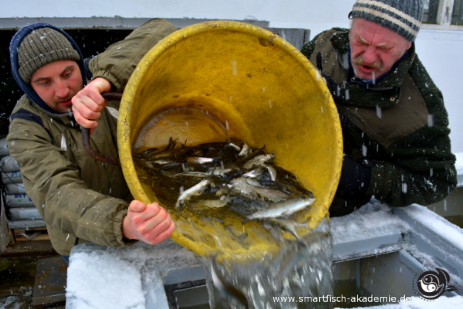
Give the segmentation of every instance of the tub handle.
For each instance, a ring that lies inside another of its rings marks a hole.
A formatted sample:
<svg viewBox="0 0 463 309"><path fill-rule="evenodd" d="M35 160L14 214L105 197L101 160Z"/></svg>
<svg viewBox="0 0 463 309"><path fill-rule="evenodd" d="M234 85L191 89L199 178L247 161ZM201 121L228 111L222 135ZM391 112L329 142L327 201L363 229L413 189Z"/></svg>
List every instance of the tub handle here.
<svg viewBox="0 0 463 309"><path fill-rule="evenodd" d="M82 128L82 139L83 145L88 154L97 160L119 166L121 165L119 158L103 154L95 151L91 148L90 141L90 129L86 128ZM106 99L109 100L116 100L120 101L122 97L122 93L112 92L104 92L100 94Z"/></svg>

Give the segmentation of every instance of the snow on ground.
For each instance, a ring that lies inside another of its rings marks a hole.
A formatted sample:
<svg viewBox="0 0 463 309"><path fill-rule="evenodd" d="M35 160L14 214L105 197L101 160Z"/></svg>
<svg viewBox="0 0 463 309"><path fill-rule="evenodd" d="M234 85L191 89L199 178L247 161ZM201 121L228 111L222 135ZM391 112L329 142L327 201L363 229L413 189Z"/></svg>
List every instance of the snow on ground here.
<svg viewBox="0 0 463 309"><path fill-rule="evenodd" d="M454 246L459 249L463 251L463 230L457 226L451 223L441 216L435 213L420 205L414 204L406 207L407 214L421 223L425 226L431 228L434 233L445 239Z"/></svg>
<svg viewBox="0 0 463 309"><path fill-rule="evenodd" d="M201 265L196 255L169 239L159 244L153 246L139 241L134 246L118 248L104 247L89 243L79 245L71 251L70 264L67 271L66 304L66 309L94 309L107 308L116 309L121 308L140 309L145 308L145 302L157 303L156 299L159 295L155 289L157 281L161 280L161 276L166 276L169 269L190 268ZM151 295L144 295L147 291Z"/></svg>
<svg viewBox="0 0 463 309"><path fill-rule="evenodd" d="M407 223L397 218L392 212L390 207L377 201L372 201L354 212L345 216L331 218L331 223L330 224L333 237L333 243L344 243L357 240L363 234L367 231L370 238L389 234L389 232L411 230Z"/></svg>
<svg viewBox="0 0 463 309"><path fill-rule="evenodd" d="M72 257L73 260L68 269L67 291L66 296L67 299L74 299L72 308L76 309L93 308L126 308L141 309L145 308L145 299L142 288L140 273L141 268L140 263L126 261L119 256L105 255L95 252L88 254L79 253ZM110 270L101 273L101 269ZM102 276L92 276L96 273ZM92 277L92 281L87 279Z"/></svg>

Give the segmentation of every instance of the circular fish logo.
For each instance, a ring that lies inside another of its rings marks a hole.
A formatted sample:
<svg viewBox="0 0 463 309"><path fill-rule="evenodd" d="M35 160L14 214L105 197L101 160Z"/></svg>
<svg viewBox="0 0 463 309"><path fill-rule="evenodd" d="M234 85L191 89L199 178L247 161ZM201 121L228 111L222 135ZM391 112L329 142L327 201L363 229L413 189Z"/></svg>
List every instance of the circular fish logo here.
<svg viewBox="0 0 463 309"><path fill-rule="evenodd" d="M425 271L420 274L416 280L415 284L415 291L423 298L429 300L437 299L439 297L445 292L453 291L458 290L453 286L448 284L450 280L450 275L444 270L436 267L436 271Z"/></svg>

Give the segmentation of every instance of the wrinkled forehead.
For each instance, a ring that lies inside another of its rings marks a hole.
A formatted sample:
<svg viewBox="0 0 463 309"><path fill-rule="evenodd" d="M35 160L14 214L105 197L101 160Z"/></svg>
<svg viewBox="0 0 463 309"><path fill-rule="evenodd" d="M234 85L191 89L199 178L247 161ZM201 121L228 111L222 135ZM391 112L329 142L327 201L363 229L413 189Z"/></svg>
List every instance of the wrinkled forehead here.
<svg viewBox="0 0 463 309"><path fill-rule="evenodd" d="M408 43L408 41L402 36L396 32L390 29L373 22L360 18L353 18L352 21L350 33L350 38L358 39L360 38L368 42L383 43L392 43L400 45Z"/></svg>

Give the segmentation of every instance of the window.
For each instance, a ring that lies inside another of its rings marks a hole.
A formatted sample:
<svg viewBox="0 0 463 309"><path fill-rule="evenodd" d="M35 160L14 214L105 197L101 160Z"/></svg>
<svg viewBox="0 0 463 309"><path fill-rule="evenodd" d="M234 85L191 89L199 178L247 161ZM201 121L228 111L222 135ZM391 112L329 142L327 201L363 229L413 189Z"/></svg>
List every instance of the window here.
<svg viewBox="0 0 463 309"><path fill-rule="evenodd" d="M452 19L451 24L454 25L463 25L463 0L455 0L454 3L452 15Z"/></svg>
<svg viewBox="0 0 463 309"><path fill-rule="evenodd" d="M438 5L440 0L423 0L424 13L423 14L423 23L426 23L435 24L436 22L437 13L438 9Z"/></svg>
<svg viewBox="0 0 463 309"><path fill-rule="evenodd" d="M462 29L454 26L463 26L463 0L422 0L424 5L423 23L425 27L428 25L433 28L437 26L439 28L453 28Z"/></svg>

